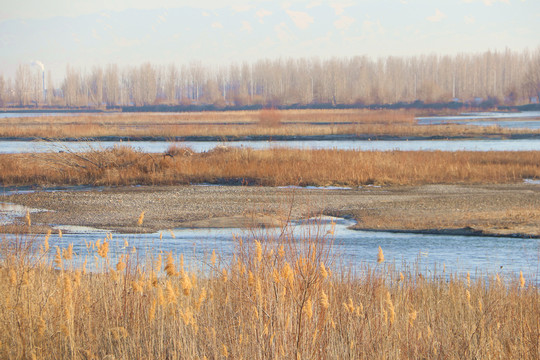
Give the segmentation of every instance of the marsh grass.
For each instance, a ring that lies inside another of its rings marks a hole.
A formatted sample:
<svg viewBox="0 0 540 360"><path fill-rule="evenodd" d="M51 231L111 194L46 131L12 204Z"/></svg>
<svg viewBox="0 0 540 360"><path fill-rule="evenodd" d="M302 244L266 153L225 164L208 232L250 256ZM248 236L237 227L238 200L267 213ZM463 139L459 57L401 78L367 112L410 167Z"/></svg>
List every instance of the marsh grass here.
<svg viewBox="0 0 540 360"><path fill-rule="evenodd" d="M506 129L493 126L486 127L459 125L417 125L414 111L393 110L289 110L263 109L258 111L204 112L200 113L146 114L118 114L67 116L49 116L29 118L8 118L0 119L0 137L22 138L71 139L102 137L130 137L134 139L144 137L164 138L212 136L233 138L251 136L307 136L340 135L399 136L473 137L478 136L505 136L513 134L530 134L539 132L532 130Z"/></svg>
<svg viewBox="0 0 540 360"><path fill-rule="evenodd" d="M460 183L472 184L479 183L511 183L540 178L540 152L481 152L461 151L453 152L431 151L391 151L385 152L350 150L308 150L280 149L256 150L245 148L218 147L205 153L196 153L179 145L173 145L164 154L148 154L125 145L107 149L90 149L85 152L73 152L68 149L60 153L30 154L0 154L0 183L7 185L68 185L87 184L100 185L163 184L215 183L230 184L250 184L274 186L285 185L338 185L357 186L369 184L391 184L406 185Z"/></svg>
<svg viewBox="0 0 540 360"><path fill-rule="evenodd" d="M47 359L118 359L122 358L171 359L331 359L474 358L537 359L539 354L539 330L540 305L538 290L529 274L506 278L496 274L473 279L455 274L423 275L412 267L398 272L380 256L361 268L341 267L339 258L332 255L333 242L330 231L318 231L297 235L285 228L276 236L257 235L252 238L235 237L236 247L231 258L222 258L214 251L195 265L185 266L182 254L158 252L141 260L131 251L117 251L118 259L111 258L112 235L86 246L86 252L76 254L71 249L54 247L55 237L2 236L0 243L0 322L0 357L6 359L32 358ZM81 259L91 259L92 265Z"/></svg>

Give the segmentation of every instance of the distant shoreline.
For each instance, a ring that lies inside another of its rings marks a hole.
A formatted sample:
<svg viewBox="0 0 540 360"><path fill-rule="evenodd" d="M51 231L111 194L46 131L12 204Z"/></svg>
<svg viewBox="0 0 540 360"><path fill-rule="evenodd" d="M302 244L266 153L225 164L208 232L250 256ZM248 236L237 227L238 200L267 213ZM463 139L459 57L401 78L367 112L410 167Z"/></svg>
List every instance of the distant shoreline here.
<svg viewBox="0 0 540 360"><path fill-rule="evenodd" d="M496 106L498 107L475 105L464 102L425 103L421 101L410 102L412 103L402 102L387 104L329 104L325 103L315 104L296 104L276 106L271 106L260 104L244 106L216 106L212 104L167 105L125 106L117 106L104 108L74 108L64 107L54 108L42 107L21 108L15 107L11 108L7 107L0 109L0 113L31 113L35 112L48 113L102 113L159 112L216 112L239 111L256 111L269 108L274 108L278 110L337 110L354 109L377 110L438 110L475 111L511 112L540 111L540 104L529 104L510 106Z"/></svg>

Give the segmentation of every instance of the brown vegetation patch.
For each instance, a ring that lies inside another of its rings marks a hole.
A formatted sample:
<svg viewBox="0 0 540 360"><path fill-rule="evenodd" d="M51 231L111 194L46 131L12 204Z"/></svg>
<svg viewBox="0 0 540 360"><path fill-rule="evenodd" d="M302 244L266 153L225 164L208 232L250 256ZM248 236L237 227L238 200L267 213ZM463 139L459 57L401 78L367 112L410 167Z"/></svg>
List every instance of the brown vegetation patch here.
<svg viewBox="0 0 540 360"><path fill-rule="evenodd" d="M404 185L450 183L505 183L520 182L527 178L540 179L540 152L470 152L466 151L452 152L435 151L431 152L397 151L381 152L350 150L301 150L283 149L255 150L243 148L218 148L206 153L192 153L186 150L178 151L174 150L175 156L169 153L161 154L148 154L126 146L120 146L115 148L77 153L68 151L60 153L0 155L0 182L5 185L78 185L82 184L103 185L159 184L218 183L236 182L250 184L277 186L282 185L343 185L356 186L370 184L397 184Z"/></svg>
<svg viewBox="0 0 540 360"><path fill-rule="evenodd" d="M358 135L383 136L433 136L442 137L465 136L507 136L513 134L538 134L537 130L510 129L493 126L485 127L461 125L417 125L414 111L393 110L288 110L265 109L258 111L244 111L162 114L120 114L68 116L49 116L30 118L0 118L0 138L32 138L63 139L107 137L129 137L133 138L148 137L160 138L197 137L209 137L286 136Z"/></svg>

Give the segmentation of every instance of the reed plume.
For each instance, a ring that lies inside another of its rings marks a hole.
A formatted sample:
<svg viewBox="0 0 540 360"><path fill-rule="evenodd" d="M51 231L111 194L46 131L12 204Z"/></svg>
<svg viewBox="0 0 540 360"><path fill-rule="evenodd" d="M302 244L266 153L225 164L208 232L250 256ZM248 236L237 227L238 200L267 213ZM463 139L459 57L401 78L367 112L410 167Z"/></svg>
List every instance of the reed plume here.
<svg viewBox="0 0 540 360"><path fill-rule="evenodd" d="M377 263L381 263L384 262L384 255L381 247L379 245L377 259Z"/></svg>
<svg viewBox="0 0 540 360"><path fill-rule="evenodd" d="M137 226L142 226L144 218L145 212L146 211L142 211L140 214L140 215L137 221Z"/></svg>

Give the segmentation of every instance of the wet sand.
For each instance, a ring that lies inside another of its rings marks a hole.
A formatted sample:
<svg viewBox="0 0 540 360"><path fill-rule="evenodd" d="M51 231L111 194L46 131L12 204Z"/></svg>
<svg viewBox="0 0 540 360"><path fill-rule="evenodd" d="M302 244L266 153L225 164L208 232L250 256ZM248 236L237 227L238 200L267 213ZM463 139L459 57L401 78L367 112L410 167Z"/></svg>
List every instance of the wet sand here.
<svg viewBox="0 0 540 360"><path fill-rule="evenodd" d="M495 236L499 235L527 237L540 237L540 184L513 184L509 185L436 185L414 186L366 187L348 190L290 189L286 188L225 186L148 186L89 189L70 189L52 192L36 192L0 196L0 201L19 204L34 208L52 210L32 214L32 231L46 231L47 227L53 224L87 226L121 232L151 232L181 227L231 227L278 226L288 220L323 214L352 218L357 221L355 229ZM136 224L142 211L146 212L142 226ZM3 232L13 231L14 226L4 226ZM20 231L26 226L16 226ZM25 219L18 219L21 225Z"/></svg>

